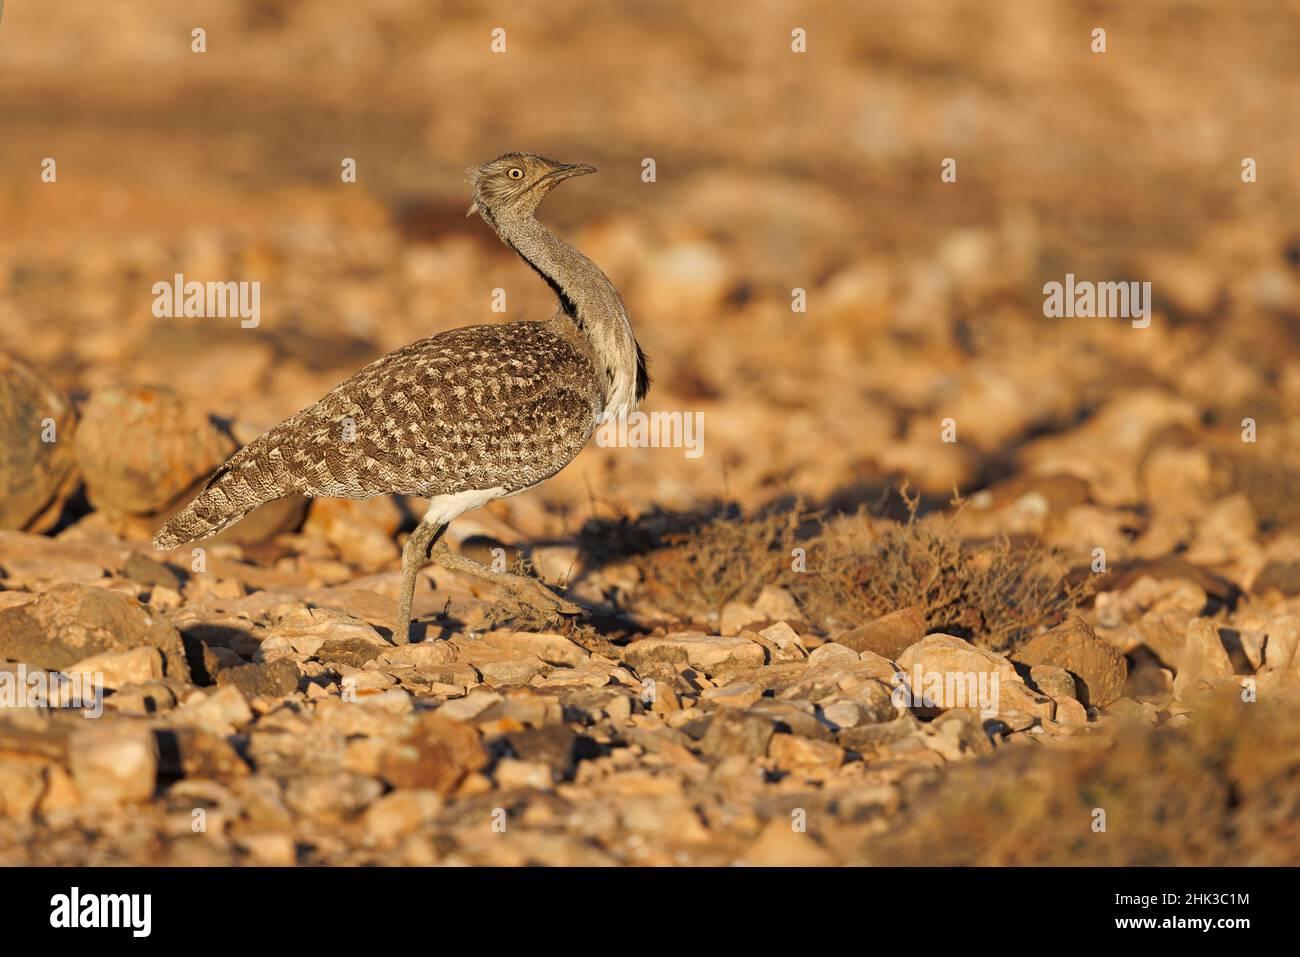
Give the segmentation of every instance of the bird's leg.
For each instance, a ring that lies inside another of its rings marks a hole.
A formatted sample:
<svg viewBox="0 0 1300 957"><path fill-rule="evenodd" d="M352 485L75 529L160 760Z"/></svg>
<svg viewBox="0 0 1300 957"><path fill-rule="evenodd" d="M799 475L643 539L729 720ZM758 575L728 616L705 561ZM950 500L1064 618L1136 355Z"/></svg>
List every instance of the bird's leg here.
<svg viewBox="0 0 1300 957"><path fill-rule="evenodd" d="M514 599L538 610L566 615L580 615L583 611L581 607L555 594L538 579L524 575L494 571L477 561L466 556L450 551L445 542L438 542L433 548L431 557L434 563L451 571L464 572L500 586Z"/></svg>
<svg viewBox="0 0 1300 957"><path fill-rule="evenodd" d="M402 579L398 610L391 637L393 644L405 644L410 642L410 629L411 609L416 576L428 556L430 545L439 539L446 528L446 524L436 525L422 521L410 535L403 550L402 565Z"/></svg>

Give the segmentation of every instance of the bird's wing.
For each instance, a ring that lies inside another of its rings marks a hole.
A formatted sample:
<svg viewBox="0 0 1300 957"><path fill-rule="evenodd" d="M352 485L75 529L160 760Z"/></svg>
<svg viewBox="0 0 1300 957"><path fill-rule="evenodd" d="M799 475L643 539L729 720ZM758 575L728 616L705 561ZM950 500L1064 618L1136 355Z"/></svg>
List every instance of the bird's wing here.
<svg viewBox="0 0 1300 957"><path fill-rule="evenodd" d="M456 329L413 343L366 366L311 406L284 421L234 455L227 465L253 487L262 484L282 493L359 499L389 492L428 496L503 486L508 493L532 486L558 471L580 451L592 433L603 396L589 358L543 323L520 322Z"/></svg>

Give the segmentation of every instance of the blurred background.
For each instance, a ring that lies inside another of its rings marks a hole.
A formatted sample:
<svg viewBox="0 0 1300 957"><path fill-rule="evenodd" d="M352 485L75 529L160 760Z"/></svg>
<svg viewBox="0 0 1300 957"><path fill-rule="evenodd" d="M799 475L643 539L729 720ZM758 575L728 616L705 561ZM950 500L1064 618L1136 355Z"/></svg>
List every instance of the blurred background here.
<svg viewBox="0 0 1300 957"><path fill-rule="evenodd" d="M554 193L540 215L603 267L623 292L656 381L647 407L705 412L705 456L688 461L677 450L593 450L537 495L553 510L604 504L633 511L721 497L759 503L790 493L846 502L898 475L935 495L985 486L1016 470L1026 439L1070 426L1127 393L1152 389L1193 403L1201 423L1236 432L1241 412L1272 420L1260 443L1294 439L1300 369L1296 362L1300 233L1295 231L1299 7L1296 3L933 1L905 3L486 3L377 0L362 7L329 0L122 4L67 0L57 5L9 4L0 38L4 136L0 140L0 331L5 345L78 401L108 382L169 385L255 432L311 402L366 361L419 337L462 324L549 315L551 293L466 208L465 169L514 148L597 165L602 174ZM1042 285L1069 272L1083 279L1152 281L1157 318L1145 331L1119 321L1043 318ZM247 331L228 319L154 319L151 286L179 271L188 279L261 281L261 327ZM962 439L955 448L935 441L943 416L958 415ZM508 291L508 315L489 310L494 287ZM40 182L43 158L57 159L57 184ZM357 183L340 182L342 158L357 160ZM206 29L207 53L191 53L192 28ZM943 158L957 160L957 182L940 182ZM807 53L791 52L792 29L807 30ZM807 290L807 313L791 312L792 289ZM1257 161L1258 182L1242 183L1243 157ZM506 29L506 53L491 52L491 30ZM1106 53L1091 53L1093 28L1106 29ZM641 181L643 159L656 161L657 182Z"/></svg>

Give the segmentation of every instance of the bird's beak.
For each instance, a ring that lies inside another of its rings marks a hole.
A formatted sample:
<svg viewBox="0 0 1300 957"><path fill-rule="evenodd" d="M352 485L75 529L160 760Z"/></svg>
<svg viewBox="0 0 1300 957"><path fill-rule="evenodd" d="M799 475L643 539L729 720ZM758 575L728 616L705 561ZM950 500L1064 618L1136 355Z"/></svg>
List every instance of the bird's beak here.
<svg viewBox="0 0 1300 957"><path fill-rule="evenodd" d="M546 178L557 182L566 179L577 176L589 174L597 172L595 167L585 164L562 164L546 176Z"/></svg>

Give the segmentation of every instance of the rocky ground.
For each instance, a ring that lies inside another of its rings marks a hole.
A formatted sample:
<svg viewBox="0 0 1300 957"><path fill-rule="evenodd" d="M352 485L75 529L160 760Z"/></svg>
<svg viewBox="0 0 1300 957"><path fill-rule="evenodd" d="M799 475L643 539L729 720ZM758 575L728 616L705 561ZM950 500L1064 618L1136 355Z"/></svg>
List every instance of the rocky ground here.
<svg viewBox="0 0 1300 957"><path fill-rule="evenodd" d="M507 11L381 3L369 18L329 3L232 3L209 15L206 60L189 53L190 15L160 1L96 19L9 8L0 31L9 79L0 263L0 863L193 864L1295 864L1300 841L1300 505L1300 248L1288 175L1298 133L1274 114L1297 90L1293 21L1258 22L1193 3L1106 12L1113 52L1089 58L1090 9L932 0L861 30L830 3L808 7L809 59L788 62L788 17L668 4L673 15L634 22L573 3L510 20L511 54L486 62L486 34ZM655 378L647 408L703 416L704 449L591 447L545 487L461 518L448 533L454 549L530 569L587 609L579 620L544 621L473 580L428 567L416 592L420 643L390 644L401 548L421 501L279 501L210 542L158 554L148 538L227 454L389 349L453 326L548 314L549 290L464 213L463 167L520 146L602 167L552 196L541 215L606 270L623 292ZM1067 274L1153 282L1152 324L1044 317L1042 286ZM262 322L154 317L151 287L179 272L191 279L262 281ZM79 674L103 678L102 716L3 695L39 680L68 706ZM359 183L338 184L339 157L359 156ZM1241 183L1241 156L1260 158L1260 181ZM958 183L940 184L939 162L959 157ZM41 184L39 158L58 157L58 181ZM644 156L658 158L658 182L640 181Z"/></svg>

